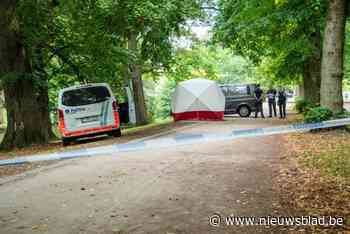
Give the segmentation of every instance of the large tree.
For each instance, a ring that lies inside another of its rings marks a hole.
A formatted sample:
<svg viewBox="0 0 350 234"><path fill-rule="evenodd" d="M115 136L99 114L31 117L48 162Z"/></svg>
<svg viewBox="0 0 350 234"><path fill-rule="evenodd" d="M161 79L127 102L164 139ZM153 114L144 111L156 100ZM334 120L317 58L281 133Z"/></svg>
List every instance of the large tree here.
<svg viewBox="0 0 350 234"><path fill-rule="evenodd" d="M302 0L287 0L283 1L265 0L219 0L219 13L215 29L216 33L216 38L227 46L249 58L257 64L261 64L261 61L271 61L273 66L274 75L277 79L299 79L301 76L305 89L305 98L314 103L319 103L320 99L320 86L321 72L320 74L322 45L321 36L325 6L324 1Z"/></svg>
<svg viewBox="0 0 350 234"><path fill-rule="evenodd" d="M168 68L172 58L172 40L173 36L182 32L181 25L186 23L187 19L199 16L201 0L174 1L154 0L143 1L139 0L125 1L101 0L95 1L71 0L27 0L9 1L5 0L0 2L0 69L1 83L5 93L7 111L8 115L8 127L2 146L8 148L48 142L51 125L49 119L49 95L51 107L57 95L57 89L76 82L109 82L114 87L121 87L124 80L122 76L126 74L132 81L137 111L137 120L139 124L147 123L147 119L142 81L142 74L150 72L158 72Z"/></svg>
<svg viewBox="0 0 350 234"><path fill-rule="evenodd" d="M7 129L2 144L2 148L9 148L25 146L35 143L47 143L51 132L48 105L47 78L41 67L43 60L43 49L41 45L43 37L42 33L46 31L43 27L44 23L50 16L49 10L54 4L50 1L43 1L42 4L37 4L30 1L17 1L5 0L0 2L0 74L2 87L4 91L5 101L5 105L7 112ZM38 7L44 7L48 11L40 11Z"/></svg>
<svg viewBox="0 0 350 234"><path fill-rule="evenodd" d="M124 35L129 53L128 67L129 77L131 78L136 112L136 118L137 124L143 124L147 123L147 112L145 103L145 99L143 87L142 75L149 72L156 72L167 68L172 59L172 37L178 35L181 31L181 26L185 24L187 20L199 16L200 8L202 0L187 0L183 1L171 0L131 0L129 1L112 1L111 6L113 14L111 18L111 22L116 25L115 32ZM120 25L122 25L126 30L121 31Z"/></svg>
<svg viewBox="0 0 350 234"><path fill-rule="evenodd" d="M321 105L330 109L335 113L343 112L343 106L342 85L344 73L344 50L345 32L346 16L347 0L329 0L324 37L323 46L322 69L321 99Z"/></svg>
<svg viewBox="0 0 350 234"><path fill-rule="evenodd" d="M0 5L1 24L0 35L0 72L2 88L4 89L8 123L7 130L2 144L3 148L21 147L32 144L40 144L48 142L51 134L51 128L49 108L56 104L49 105L49 97L48 92L50 87L54 86L50 92L51 102L56 99L58 89L75 82L107 82L118 85L117 73L119 65L126 62L127 52L121 48L122 41L115 33L110 31L108 17L110 10L103 7L103 1L53 1L47 0L37 1L28 0L24 1L2 1Z"/></svg>

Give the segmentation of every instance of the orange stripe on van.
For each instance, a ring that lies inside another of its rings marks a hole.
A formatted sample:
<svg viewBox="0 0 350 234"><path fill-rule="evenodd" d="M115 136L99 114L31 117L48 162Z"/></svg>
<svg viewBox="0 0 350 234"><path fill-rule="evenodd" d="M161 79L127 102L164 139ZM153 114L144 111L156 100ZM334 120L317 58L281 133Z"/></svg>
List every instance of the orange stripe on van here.
<svg viewBox="0 0 350 234"><path fill-rule="evenodd" d="M115 124L119 129L120 124L120 120L118 111L114 111Z"/></svg>
<svg viewBox="0 0 350 234"><path fill-rule="evenodd" d="M73 131L69 131L65 130L62 132L63 136L68 137L73 137L82 136L90 134L103 132L108 131L110 131L114 129L117 129L118 127L111 125L109 126L100 127L94 128L88 128L83 130Z"/></svg>
<svg viewBox="0 0 350 234"><path fill-rule="evenodd" d="M105 132L117 129L120 127L119 114L117 111L114 111L115 124L101 127L92 128L88 128L83 130L73 131L68 131L64 128L65 127L60 125L59 128L59 129L61 133L64 137L75 137L82 136L90 134Z"/></svg>

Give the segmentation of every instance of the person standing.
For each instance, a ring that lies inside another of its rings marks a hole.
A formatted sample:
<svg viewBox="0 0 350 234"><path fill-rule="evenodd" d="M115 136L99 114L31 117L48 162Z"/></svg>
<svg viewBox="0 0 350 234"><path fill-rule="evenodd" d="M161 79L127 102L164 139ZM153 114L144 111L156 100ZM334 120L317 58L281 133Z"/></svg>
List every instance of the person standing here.
<svg viewBox="0 0 350 234"><path fill-rule="evenodd" d="M263 90L261 89L259 83L258 85L257 83L256 88L254 91L255 102L256 106L255 117L256 119L258 116L259 111L261 113L261 117L264 118L266 117L264 117L263 108Z"/></svg>
<svg viewBox="0 0 350 234"><path fill-rule="evenodd" d="M274 117L277 117L276 108L276 98L277 92L274 88L270 87L270 88L267 92L268 103L269 109L269 116L271 119L272 115L272 109L274 113Z"/></svg>
<svg viewBox="0 0 350 234"><path fill-rule="evenodd" d="M278 95L278 103L280 115L280 118L286 118L286 107L287 97L284 89L280 89L282 90L279 90Z"/></svg>

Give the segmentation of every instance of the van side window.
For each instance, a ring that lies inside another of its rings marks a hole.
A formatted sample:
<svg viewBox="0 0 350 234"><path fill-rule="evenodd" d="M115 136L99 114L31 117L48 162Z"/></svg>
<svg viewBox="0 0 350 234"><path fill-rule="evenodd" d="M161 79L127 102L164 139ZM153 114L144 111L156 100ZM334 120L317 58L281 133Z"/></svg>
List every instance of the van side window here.
<svg viewBox="0 0 350 234"><path fill-rule="evenodd" d="M250 93L250 89L249 86L243 85L239 85L241 86L222 86L221 88L223 92L226 97L230 97L246 95Z"/></svg>
<svg viewBox="0 0 350 234"><path fill-rule="evenodd" d="M236 90L234 91L236 91L236 95L247 95L247 90L246 86L236 86Z"/></svg>

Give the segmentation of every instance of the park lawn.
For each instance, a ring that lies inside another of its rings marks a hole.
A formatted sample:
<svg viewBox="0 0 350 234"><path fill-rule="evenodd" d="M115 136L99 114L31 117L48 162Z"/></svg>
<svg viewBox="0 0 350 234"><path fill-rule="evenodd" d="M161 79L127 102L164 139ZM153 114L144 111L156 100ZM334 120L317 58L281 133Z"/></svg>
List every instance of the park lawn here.
<svg viewBox="0 0 350 234"><path fill-rule="evenodd" d="M350 132L345 129L338 129L334 130L326 130L310 133L303 133L291 134L284 136L286 153L282 156L283 165L277 183L280 190L282 205L289 209L293 209L297 215L308 215L317 217L326 216L341 217L345 218L345 223L343 227L332 228L316 227L309 227L312 233L334 233L341 231L350 230Z"/></svg>

